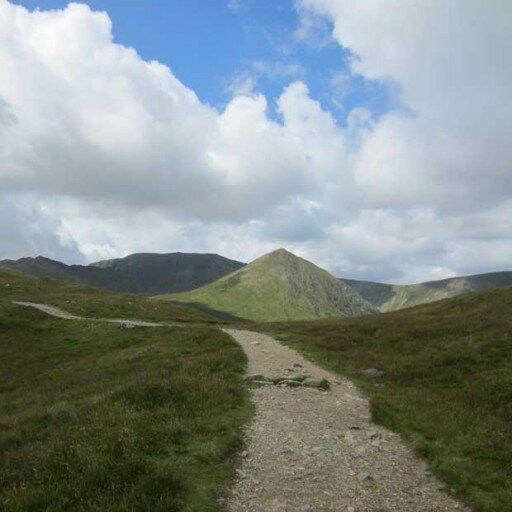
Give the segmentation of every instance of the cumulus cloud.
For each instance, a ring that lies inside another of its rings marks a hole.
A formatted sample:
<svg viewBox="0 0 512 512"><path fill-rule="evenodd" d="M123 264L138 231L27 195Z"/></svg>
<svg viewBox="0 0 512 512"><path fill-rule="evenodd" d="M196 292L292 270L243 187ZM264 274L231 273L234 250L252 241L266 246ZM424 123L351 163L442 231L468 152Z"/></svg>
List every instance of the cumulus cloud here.
<svg viewBox="0 0 512 512"><path fill-rule="evenodd" d="M3 149L8 159L0 174L4 191L26 191L131 205L140 208L158 208L186 218L238 217L245 220L276 203L313 185L308 176L324 172L324 165L317 165L306 146L306 138L322 124L322 119L329 118L308 95L307 89L302 83L291 84L278 101L281 114L294 126L307 116L302 132L291 126L278 124L267 117L267 100L261 95L235 97L221 113L205 105L164 66L156 62L145 62L131 49L112 43L111 21L106 14L93 12L85 5L73 4L61 11L31 12L5 2L0 5L1 33L0 58L7 72L1 78Z"/></svg>
<svg viewBox="0 0 512 512"><path fill-rule="evenodd" d="M512 190L512 146L507 142L512 129L512 106L508 89L512 79L512 6L501 3L476 0L447 2L440 0L427 3L373 0L354 2L346 0L301 0L300 5L303 12L325 17L332 23L332 34L336 41L352 54L351 72L367 79L394 83L400 88L402 105L381 118L365 134L355 156L353 172L363 210L380 209L403 220L419 209L432 212L427 225L416 222L416 234L402 227L392 245L402 257L408 252L398 243L411 235L418 242L421 231L428 242L425 250L416 251L417 260L428 268L427 248L436 247L437 267L449 266L460 271L489 269L493 266L506 267L512 244L510 238L493 238L493 224L503 225ZM486 224L484 229L468 234L464 226ZM378 234L378 245L385 254L387 240ZM366 226L360 228L364 238L372 231ZM406 272L409 276L422 274L419 270ZM484 255L490 247L494 248L488 258ZM340 228L342 232L350 228L348 223ZM358 262L365 259L364 254L358 254ZM458 257L468 251L472 256Z"/></svg>
<svg viewBox="0 0 512 512"><path fill-rule="evenodd" d="M144 61L134 49L114 43L110 17L79 3L61 10L32 12L5 1L0 3L0 210L10 221L0 223L0 235L11 242L3 246L2 258L42 252L55 257L93 260L140 251L214 251L246 261L282 244L340 274L400 281L446 276L458 272L505 267L511 256L510 211L512 147L508 142L512 121L508 89L512 76L511 44L510 7L476 1L432 2L422 7L393 0L302 0L296 3L303 20L296 36L308 38L332 25L332 38L352 53L351 76L390 84L401 91L401 104L377 120L367 108L353 108L342 126L310 93L297 64L257 61L251 69L255 75L276 74L291 81L274 101L258 93L256 81L247 76L232 88L233 97L222 111L205 104L162 63ZM269 115L269 100L277 114Z"/></svg>
<svg viewBox="0 0 512 512"><path fill-rule="evenodd" d="M37 198L22 195L11 197L0 196L0 230L2 251L4 255L13 258L18 258L43 254L51 258L59 258L63 261L74 263L81 263L85 260L75 241L65 230L59 217L55 216L49 208L38 202Z"/></svg>
<svg viewBox="0 0 512 512"><path fill-rule="evenodd" d="M374 127L362 149L355 171L362 189L367 190L372 200L388 204L396 201L413 205L423 201L450 209L483 206L508 198L512 190L511 168L512 148L508 142L508 135L512 129L512 105L509 100L509 85L512 80L512 6L497 2L482 2L478 0L434 1L424 5L414 1L405 3L394 0L355 2L344 0L302 0L301 6L329 19L333 22L333 35L340 44L352 52L351 71L368 79L393 81L401 87L403 105L410 113L391 112ZM410 193L406 194L403 188L410 188Z"/></svg>

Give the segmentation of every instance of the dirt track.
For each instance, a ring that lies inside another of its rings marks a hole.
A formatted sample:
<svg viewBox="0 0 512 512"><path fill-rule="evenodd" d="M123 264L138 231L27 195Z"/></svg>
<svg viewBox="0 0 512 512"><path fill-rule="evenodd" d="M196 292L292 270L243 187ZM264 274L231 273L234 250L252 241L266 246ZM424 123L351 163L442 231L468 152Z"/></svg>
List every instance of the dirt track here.
<svg viewBox="0 0 512 512"><path fill-rule="evenodd" d="M326 511L361 512L426 512L464 510L455 500L440 490L442 484L428 473L425 463L417 458L398 436L383 428L371 423L368 404L351 382L334 375L307 361L293 350L262 334L246 331L224 329L244 347L249 360L249 373L272 377L285 376L300 372L316 377L329 379L332 389L327 392L311 388L268 385L254 389L253 400L256 406L256 415L247 429L247 451L237 472L237 478L227 505L231 512L322 512Z"/></svg>

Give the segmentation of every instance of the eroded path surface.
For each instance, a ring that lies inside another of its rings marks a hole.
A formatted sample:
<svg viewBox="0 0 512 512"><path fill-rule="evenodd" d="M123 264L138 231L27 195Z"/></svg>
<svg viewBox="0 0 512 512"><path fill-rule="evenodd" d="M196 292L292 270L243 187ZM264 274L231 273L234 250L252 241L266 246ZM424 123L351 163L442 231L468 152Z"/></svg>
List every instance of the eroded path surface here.
<svg viewBox="0 0 512 512"><path fill-rule="evenodd" d="M35 303L31 302L13 301L14 304L27 307L31 307L52 316L67 320L91 320L110 323L121 324L126 327L151 327L174 326L181 326L180 324L174 323L156 323L130 319L126 320L122 319L94 318L90 318L74 315L56 307L45 304Z"/></svg>
<svg viewBox="0 0 512 512"><path fill-rule="evenodd" d="M350 381L334 375L307 361L296 352L266 335L247 331L224 329L241 344L249 359L249 374L259 374L270 377L290 375L299 371L315 377L328 379L331 383L331 391L300 387L291 388L268 385L253 389L253 398L256 408L255 417L247 429L247 452L243 454L233 489L227 501L230 512L325 512L329 511L358 512L425 512L466 510L443 491L441 483L428 473L425 463L417 458L398 436L383 428L371 423L368 403Z"/></svg>

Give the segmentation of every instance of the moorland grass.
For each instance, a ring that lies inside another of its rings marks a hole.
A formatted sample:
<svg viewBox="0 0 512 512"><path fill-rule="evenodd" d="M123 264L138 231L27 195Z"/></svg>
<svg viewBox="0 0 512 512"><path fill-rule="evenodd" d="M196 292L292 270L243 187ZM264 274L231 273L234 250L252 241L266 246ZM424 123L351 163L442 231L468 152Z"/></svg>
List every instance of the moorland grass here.
<svg viewBox="0 0 512 512"><path fill-rule="evenodd" d="M38 278L15 272L7 271L0 269L0 303L14 301L41 302L58 307L76 315L93 318L115 318L138 319L157 322L167 322L171 321L188 322L215 323L225 320L222 316L216 317L213 310L201 310L193 307L175 303L155 300L136 295L124 294L115 294L91 287L56 280L49 278Z"/></svg>
<svg viewBox="0 0 512 512"><path fill-rule="evenodd" d="M241 378L247 363L240 347L228 336L218 329L202 326L124 329L120 326L91 321L77 322L55 319L37 311L10 304L16 279L10 276L10 286L0 288L0 510L8 512L37 511L223 511L216 498L223 489L230 474L233 455L241 443L240 428L250 413L249 401ZM46 282L46 301L56 305L52 283ZM100 306L102 316L113 316L107 303ZM19 298L33 299L45 293L41 290L32 296Z"/></svg>
<svg viewBox="0 0 512 512"><path fill-rule="evenodd" d="M432 470L475 510L487 512L512 512L512 287L442 301L388 314L349 319L260 325L259 329L271 332L312 359L335 371L350 376L368 393L374 419L406 437L418 452L430 462ZM385 375L378 379L364 379L358 372L366 367L385 370Z"/></svg>

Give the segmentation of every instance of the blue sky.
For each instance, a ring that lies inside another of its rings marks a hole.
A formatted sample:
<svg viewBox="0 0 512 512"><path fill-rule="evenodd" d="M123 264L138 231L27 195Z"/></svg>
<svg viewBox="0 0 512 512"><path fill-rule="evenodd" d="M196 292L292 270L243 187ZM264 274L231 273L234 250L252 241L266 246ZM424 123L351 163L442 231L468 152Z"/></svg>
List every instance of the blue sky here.
<svg viewBox="0 0 512 512"><path fill-rule="evenodd" d="M257 1L252 0L90 0L86 2L93 10L106 10L113 23L114 42L135 48L144 60L157 60L169 66L173 72L185 85L194 90L201 100L221 110L232 96L232 86L249 78L253 81L256 92L262 92L269 100L270 113L274 114L272 99L278 97L284 87L298 78L308 85L312 98L317 100L334 115L340 124L344 124L346 116L352 108L360 106L368 108L376 118L389 109L391 102L387 87L380 82L371 82L348 73L348 60L351 55L330 37L331 25L325 20L318 18L313 31L303 40L297 35L301 18L292 0ZM65 8L69 2L65 0L25 0L13 2L31 9L49 10Z"/></svg>

